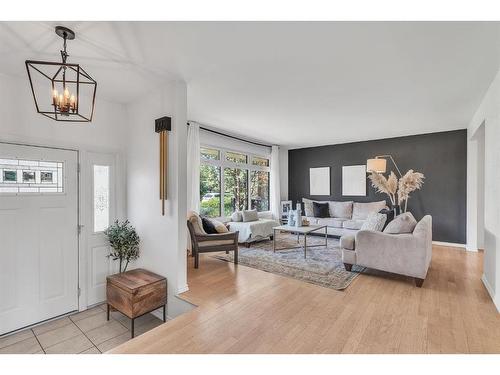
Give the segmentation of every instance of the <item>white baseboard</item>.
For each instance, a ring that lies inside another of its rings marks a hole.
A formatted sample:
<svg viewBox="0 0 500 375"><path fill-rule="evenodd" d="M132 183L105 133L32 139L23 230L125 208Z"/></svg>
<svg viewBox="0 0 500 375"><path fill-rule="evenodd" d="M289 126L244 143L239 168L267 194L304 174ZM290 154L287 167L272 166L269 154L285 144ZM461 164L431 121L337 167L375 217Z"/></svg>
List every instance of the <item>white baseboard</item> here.
<svg viewBox="0 0 500 375"><path fill-rule="evenodd" d="M447 242L437 241L433 241L431 242L435 245L442 246L453 247L466 248L466 245L464 244L455 243Z"/></svg>
<svg viewBox="0 0 500 375"><path fill-rule="evenodd" d="M493 291L493 289L487 280L484 274L483 274L481 278L482 282L489 294L498 312L500 313L500 301L497 301L495 294Z"/></svg>
<svg viewBox="0 0 500 375"><path fill-rule="evenodd" d="M466 245L466 250L470 252L477 252L480 250L476 247L471 247L473 246Z"/></svg>
<svg viewBox="0 0 500 375"><path fill-rule="evenodd" d="M178 294L180 294L188 291L189 289L188 284L185 284L185 285L178 288L177 293Z"/></svg>

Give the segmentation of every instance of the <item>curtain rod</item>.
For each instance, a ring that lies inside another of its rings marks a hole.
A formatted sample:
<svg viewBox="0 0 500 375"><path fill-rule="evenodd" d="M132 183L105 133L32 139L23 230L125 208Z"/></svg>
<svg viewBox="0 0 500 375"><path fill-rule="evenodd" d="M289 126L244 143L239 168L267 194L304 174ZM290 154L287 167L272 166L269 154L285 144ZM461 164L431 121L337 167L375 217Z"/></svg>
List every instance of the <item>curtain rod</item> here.
<svg viewBox="0 0 500 375"><path fill-rule="evenodd" d="M256 145L266 147L272 148L272 146L270 145L260 143L248 140L234 136L230 135L220 132L207 128L200 126L200 129L216 134L230 138L240 141L245 142ZM186 124L189 125L189 122Z"/></svg>

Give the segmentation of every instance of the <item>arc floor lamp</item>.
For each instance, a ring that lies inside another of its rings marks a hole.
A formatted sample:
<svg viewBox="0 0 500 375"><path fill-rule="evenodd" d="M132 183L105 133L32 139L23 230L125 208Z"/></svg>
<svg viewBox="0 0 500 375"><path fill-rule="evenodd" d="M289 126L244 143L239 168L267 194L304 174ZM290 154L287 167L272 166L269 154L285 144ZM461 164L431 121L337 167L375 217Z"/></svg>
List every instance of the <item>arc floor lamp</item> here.
<svg viewBox="0 0 500 375"><path fill-rule="evenodd" d="M390 159L394 165L400 177L402 177L402 174L397 164L392 156L393 155L378 155L373 158L369 159L367 159L367 173L375 172L380 173L386 173L387 171L387 159Z"/></svg>

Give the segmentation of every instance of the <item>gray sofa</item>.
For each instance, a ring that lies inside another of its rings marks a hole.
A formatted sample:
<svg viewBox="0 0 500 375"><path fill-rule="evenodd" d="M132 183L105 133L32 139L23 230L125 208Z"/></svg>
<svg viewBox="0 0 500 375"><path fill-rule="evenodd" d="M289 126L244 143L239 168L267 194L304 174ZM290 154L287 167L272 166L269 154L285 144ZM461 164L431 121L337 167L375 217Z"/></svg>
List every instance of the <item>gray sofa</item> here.
<svg viewBox="0 0 500 375"><path fill-rule="evenodd" d="M380 211L382 209L386 208L386 200L365 203L349 201L344 202L338 201L319 201L303 198L304 209L305 215L311 224L327 225L327 234L340 237L346 235L354 235L359 231L367 218L371 213ZM326 218L320 218L314 217L313 207L313 202L324 203L328 203L330 217Z"/></svg>
<svg viewBox="0 0 500 375"><path fill-rule="evenodd" d="M393 273L414 277L417 286L421 287L426 277L432 255L432 217L426 214L417 224L412 233L398 234L390 234L382 232L364 230L360 231L354 236L346 236L341 238L340 245L342 249L342 257L346 270L350 271L353 264Z"/></svg>

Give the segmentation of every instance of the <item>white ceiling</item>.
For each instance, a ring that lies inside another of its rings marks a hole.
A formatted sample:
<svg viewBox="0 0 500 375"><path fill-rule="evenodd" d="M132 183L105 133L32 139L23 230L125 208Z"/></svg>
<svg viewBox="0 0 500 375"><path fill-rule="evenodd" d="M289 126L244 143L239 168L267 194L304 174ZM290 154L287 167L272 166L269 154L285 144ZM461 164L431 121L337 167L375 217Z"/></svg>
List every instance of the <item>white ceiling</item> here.
<svg viewBox="0 0 500 375"><path fill-rule="evenodd" d="M188 118L243 136L292 147L299 147L456 129L466 127L500 65L500 23L473 22L186 22L2 22L0 26L0 72L25 76L24 60L36 58L58 60L62 41L52 32L56 23L75 29L78 39L68 42L70 61L80 63L98 82L98 98L126 103L167 81L182 79L188 83Z"/></svg>

